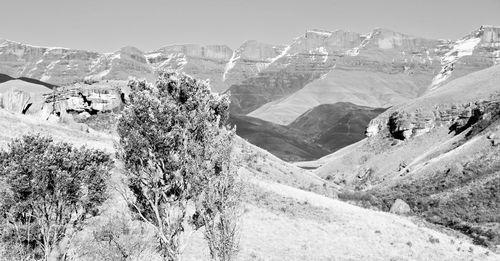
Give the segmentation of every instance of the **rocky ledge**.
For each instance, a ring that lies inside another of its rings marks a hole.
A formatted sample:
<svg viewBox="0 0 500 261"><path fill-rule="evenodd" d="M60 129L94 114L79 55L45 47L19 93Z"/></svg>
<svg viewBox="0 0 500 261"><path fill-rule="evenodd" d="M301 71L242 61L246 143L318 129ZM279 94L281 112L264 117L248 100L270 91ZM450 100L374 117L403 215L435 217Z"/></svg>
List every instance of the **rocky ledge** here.
<svg viewBox="0 0 500 261"><path fill-rule="evenodd" d="M377 118L371 121L366 130L367 137L382 136L387 136L401 140L406 140L430 132L433 128L445 126L449 128L450 132L460 133L477 122L490 119L495 115L500 113L500 95L487 100L480 100L463 104L447 104L437 105L431 110L420 109L410 112L403 110L396 110L388 114L388 117L383 117Z"/></svg>

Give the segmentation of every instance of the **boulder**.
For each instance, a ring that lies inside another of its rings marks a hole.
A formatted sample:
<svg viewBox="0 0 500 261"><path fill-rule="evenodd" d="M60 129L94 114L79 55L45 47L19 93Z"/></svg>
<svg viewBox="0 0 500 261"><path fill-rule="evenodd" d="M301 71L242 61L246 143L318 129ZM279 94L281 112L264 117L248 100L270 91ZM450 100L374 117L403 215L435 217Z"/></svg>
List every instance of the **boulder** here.
<svg viewBox="0 0 500 261"><path fill-rule="evenodd" d="M404 201L400 199L396 199L396 200L393 204L390 209L390 213L401 215L407 215L411 213L411 209L409 205Z"/></svg>

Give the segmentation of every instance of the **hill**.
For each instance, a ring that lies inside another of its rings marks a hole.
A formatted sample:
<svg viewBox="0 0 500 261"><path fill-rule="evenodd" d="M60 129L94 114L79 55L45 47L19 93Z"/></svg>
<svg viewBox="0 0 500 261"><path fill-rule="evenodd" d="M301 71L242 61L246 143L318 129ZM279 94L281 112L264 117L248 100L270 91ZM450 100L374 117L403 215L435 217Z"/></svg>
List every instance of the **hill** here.
<svg viewBox="0 0 500 261"><path fill-rule="evenodd" d="M341 102L333 104L326 104L320 105L308 111L299 117L287 126L298 130L302 130L309 139L331 151L335 151L363 139L366 127L369 122L385 110L381 108L375 108L360 106L350 103Z"/></svg>
<svg viewBox="0 0 500 261"><path fill-rule="evenodd" d="M53 89L58 86L48 83L44 82L34 79L26 77L22 77L16 78L10 77L9 75L3 74L0 73L0 83L2 83L13 80L17 79L20 80L30 83L41 85L42 85L50 89Z"/></svg>
<svg viewBox="0 0 500 261"><path fill-rule="evenodd" d="M232 124L237 126L237 134L249 142L258 146L266 150L280 158L288 161L309 160L320 157L329 153L330 152L317 144L308 142L305 135L301 132L292 128L272 123L248 116L231 115L229 121Z"/></svg>
<svg viewBox="0 0 500 261"><path fill-rule="evenodd" d="M500 66L494 66L451 81L410 102L392 107L371 121L366 132L370 137L314 162L299 163L302 167L317 168L314 173L360 193L346 194L347 199L360 198L362 202L388 211L396 198L404 199L415 213L434 223L445 225L473 236L478 243L494 247L499 244L500 212L500 195L498 191L500 180L499 134L500 126Z"/></svg>

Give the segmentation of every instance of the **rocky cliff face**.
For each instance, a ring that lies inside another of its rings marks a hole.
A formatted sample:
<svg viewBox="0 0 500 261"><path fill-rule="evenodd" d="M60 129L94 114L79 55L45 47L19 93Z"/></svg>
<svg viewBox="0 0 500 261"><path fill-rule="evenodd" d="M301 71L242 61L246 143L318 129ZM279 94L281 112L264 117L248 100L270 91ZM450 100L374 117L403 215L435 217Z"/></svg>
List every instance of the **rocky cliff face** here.
<svg viewBox="0 0 500 261"><path fill-rule="evenodd" d="M212 90L219 92L225 91L229 86L222 80L226 65L230 60L234 52L228 47L224 45L215 45L203 46L191 44L192 45L179 45L167 46L147 54L148 61L155 70L172 69L185 72L199 79L210 79Z"/></svg>
<svg viewBox="0 0 500 261"><path fill-rule="evenodd" d="M429 132L435 127L447 126L451 132L459 133L481 120L486 120L492 117L492 111L499 106L498 98L492 98L492 100L484 101L480 101L463 104L453 105L438 105L432 111L421 112L417 111L412 113L404 112L395 112L391 114L387 122L387 128L391 137L402 140L407 140L411 138L416 137ZM373 136L375 133L367 131L368 136ZM379 128L371 126L367 129L375 130Z"/></svg>
<svg viewBox="0 0 500 261"><path fill-rule="evenodd" d="M253 40L245 42L239 49L235 50L229 62L227 63L222 77L225 83L229 86L240 83L246 79L257 75L268 67L284 50L285 46L276 46L269 44L262 43Z"/></svg>
<svg viewBox="0 0 500 261"><path fill-rule="evenodd" d="M52 48L33 46L0 39L0 72L15 77L27 77L58 85L66 85L86 79L91 80L126 80L132 77L154 80L154 74L156 70L169 69L183 71L201 79L211 79L213 89L220 91L227 89L227 85L221 80L226 65L233 53L231 49L226 46L209 46L187 45L168 46L153 52L145 53L134 47L124 47L112 53L101 54L101 53L63 48Z"/></svg>
<svg viewBox="0 0 500 261"><path fill-rule="evenodd" d="M273 58L267 59L264 68L255 76L246 79L240 83L232 85L230 89L233 101L233 111L237 113L248 113L258 108L262 105L281 98L301 89L307 84L320 78L331 70L335 65L335 60L345 52L363 40L358 34L340 31L336 32L331 32L319 30L309 30L304 35L297 38L289 45L283 48L279 54ZM277 50L282 48L274 48Z"/></svg>

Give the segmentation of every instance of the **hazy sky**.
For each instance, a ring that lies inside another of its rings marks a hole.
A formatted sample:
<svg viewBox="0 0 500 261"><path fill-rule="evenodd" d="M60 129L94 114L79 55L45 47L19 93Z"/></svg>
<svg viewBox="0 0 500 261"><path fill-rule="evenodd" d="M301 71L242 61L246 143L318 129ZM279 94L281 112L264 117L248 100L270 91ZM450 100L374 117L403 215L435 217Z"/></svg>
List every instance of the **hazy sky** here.
<svg viewBox="0 0 500 261"><path fill-rule="evenodd" d="M145 51L153 50L166 45L175 43L226 44L232 48L236 48L246 40L252 39L275 44L286 44L309 29L315 28L329 30L341 29L365 33L376 27L382 27L410 34L432 38L456 39L484 24L500 25L500 0L302 0L156 0L0 0L0 38L8 39L35 45L65 47L110 52L127 45L135 46Z"/></svg>

